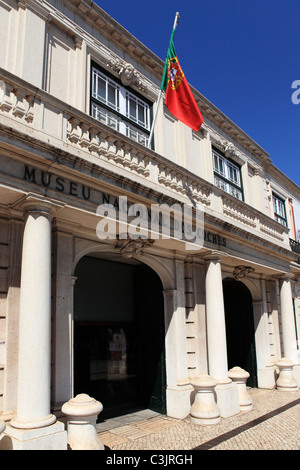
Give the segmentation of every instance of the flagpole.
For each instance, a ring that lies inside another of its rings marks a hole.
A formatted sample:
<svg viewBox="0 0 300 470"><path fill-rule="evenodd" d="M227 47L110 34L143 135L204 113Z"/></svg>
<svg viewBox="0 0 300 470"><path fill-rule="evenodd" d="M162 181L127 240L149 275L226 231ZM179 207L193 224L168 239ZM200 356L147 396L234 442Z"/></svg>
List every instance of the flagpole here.
<svg viewBox="0 0 300 470"><path fill-rule="evenodd" d="M148 142L148 148L150 148L153 135L154 131L154 128L158 112L160 102L162 94L162 89L160 89L158 97L156 109L152 124ZM171 31L176 30L176 29L179 19L179 12L176 12L175 18L174 21L173 30Z"/></svg>

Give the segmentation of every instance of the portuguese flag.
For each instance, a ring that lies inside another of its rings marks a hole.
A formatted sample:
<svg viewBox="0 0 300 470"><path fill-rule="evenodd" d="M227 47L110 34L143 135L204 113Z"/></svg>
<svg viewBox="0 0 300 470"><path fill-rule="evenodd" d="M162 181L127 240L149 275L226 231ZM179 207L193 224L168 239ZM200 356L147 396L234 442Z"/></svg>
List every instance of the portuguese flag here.
<svg viewBox="0 0 300 470"><path fill-rule="evenodd" d="M199 130L204 120L195 100L191 90L182 70L179 64L174 45L174 40L175 28L173 28L164 68L160 89L166 92L165 100L165 104L173 116L197 132Z"/></svg>

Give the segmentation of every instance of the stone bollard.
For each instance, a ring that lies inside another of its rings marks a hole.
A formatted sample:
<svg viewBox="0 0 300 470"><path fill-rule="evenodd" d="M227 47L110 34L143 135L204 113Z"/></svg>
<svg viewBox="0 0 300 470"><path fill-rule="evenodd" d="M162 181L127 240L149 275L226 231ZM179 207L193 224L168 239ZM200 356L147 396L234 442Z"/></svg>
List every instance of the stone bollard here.
<svg viewBox="0 0 300 470"><path fill-rule="evenodd" d="M103 407L101 403L92 398L86 394L80 394L70 400L62 406L62 411L67 417L68 446L70 450L104 450L104 446L97 434L96 427L96 421L98 414L102 411Z"/></svg>
<svg viewBox="0 0 300 470"><path fill-rule="evenodd" d="M219 407L216 405L215 398L214 389L218 382L212 377L206 374L200 374L199 376L194 378L191 383L194 388L196 392L195 399L190 411L191 417L191 421L196 424L203 425L211 425L220 423L221 420Z"/></svg>
<svg viewBox="0 0 300 470"><path fill-rule="evenodd" d="M279 376L276 383L276 388L281 391L297 391L298 389L298 385L294 377L293 372L294 363L290 360L287 358L282 358L276 364L279 369Z"/></svg>
<svg viewBox="0 0 300 470"><path fill-rule="evenodd" d="M239 397L240 411L249 411L253 409L252 400L247 390L246 383L247 380L250 375L247 371L237 366L229 370L228 375L229 377L237 386Z"/></svg>

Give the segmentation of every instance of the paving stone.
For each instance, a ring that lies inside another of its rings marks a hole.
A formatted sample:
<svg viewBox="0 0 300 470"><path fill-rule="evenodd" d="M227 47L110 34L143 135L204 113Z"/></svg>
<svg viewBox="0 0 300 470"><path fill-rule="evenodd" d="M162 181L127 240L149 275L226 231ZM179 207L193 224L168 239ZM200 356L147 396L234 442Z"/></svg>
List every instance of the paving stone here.
<svg viewBox="0 0 300 470"><path fill-rule="evenodd" d="M128 424L122 425L110 430L98 433L102 442L112 450L231 450L300 450L300 392L284 392L273 390L249 389L253 402L253 410L224 419L219 424L210 426L202 426L192 423L189 417L183 420L175 419L160 415L145 419L132 421Z"/></svg>

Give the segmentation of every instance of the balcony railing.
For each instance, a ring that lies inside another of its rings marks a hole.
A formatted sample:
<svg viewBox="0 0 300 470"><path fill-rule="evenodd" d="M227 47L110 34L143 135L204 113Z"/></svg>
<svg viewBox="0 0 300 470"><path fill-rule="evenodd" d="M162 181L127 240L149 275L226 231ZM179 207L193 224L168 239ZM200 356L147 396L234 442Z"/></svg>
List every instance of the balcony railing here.
<svg viewBox="0 0 300 470"><path fill-rule="evenodd" d="M215 186L155 152L120 134L88 115L0 68L0 117L1 123L48 144L74 155L75 159L79 157L90 161L101 168L109 168L112 172L125 174L130 179L137 181L150 189L155 188L162 193L183 201L187 198L197 203L201 203L211 215L219 218L224 222L239 226L239 230L250 231L254 236L258 236L289 248L288 228L281 225L266 215L234 197L227 194Z"/></svg>
<svg viewBox="0 0 300 470"><path fill-rule="evenodd" d="M294 252L300 255L300 243L292 239L288 240L290 241L290 246L293 252Z"/></svg>

